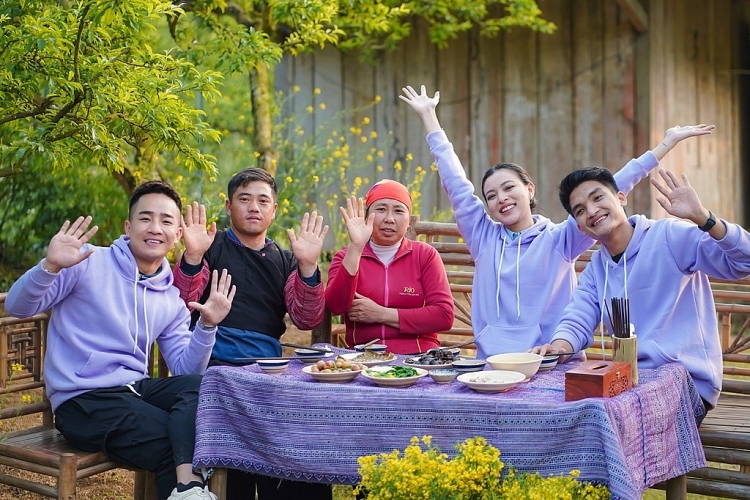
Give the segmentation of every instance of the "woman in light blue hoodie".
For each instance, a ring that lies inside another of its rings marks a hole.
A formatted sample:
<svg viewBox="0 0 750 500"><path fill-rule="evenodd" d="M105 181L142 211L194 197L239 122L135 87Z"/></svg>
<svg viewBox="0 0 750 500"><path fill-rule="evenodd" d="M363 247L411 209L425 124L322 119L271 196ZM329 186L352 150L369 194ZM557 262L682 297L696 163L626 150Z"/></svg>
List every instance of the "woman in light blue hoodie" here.
<svg viewBox="0 0 750 500"><path fill-rule="evenodd" d="M478 359L505 352L524 352L534 346L549 342L576 285L574 261L595 242L581 233L572 217L558 224L540 215L533 215L535 187L524 168L511 163L501 163L490 168L484 175L481 186L482 194L487 204L486 213L481 199L474 194L474 188L438 121L435 109L439 101L439 92L429 98L423 85L419 94L411 87L405 87L400 98L411 106L423 120L431 152L435 159L442 184L452 204L457 225L475 262L472 309L472 320ZM631 161L615 176L619 188L626 193L645 177L678 142L689 137L710 134L714 126L699 125L669 128L664 139L656 148Z"/></svg>

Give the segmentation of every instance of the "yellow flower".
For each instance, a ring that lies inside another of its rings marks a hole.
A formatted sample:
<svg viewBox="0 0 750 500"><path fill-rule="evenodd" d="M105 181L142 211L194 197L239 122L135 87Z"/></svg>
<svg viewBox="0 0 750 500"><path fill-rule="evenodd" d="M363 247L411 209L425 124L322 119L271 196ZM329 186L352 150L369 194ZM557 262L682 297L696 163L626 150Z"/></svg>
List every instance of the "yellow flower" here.
<svg viewBox="0 0 750 500"><path fill-rule="evenodd" d="M318 183L319 181L319 177L317 175L313 175L313 182Z"/></svg>
<svg viewBox="0 0 750 500"><path fill-rule="evenodd" d="M254 157L257 158L259 158L261 156L260 152L256 151L254 153Z"/></svg>
<svg viewBox="0 0 750 500"><path fill-rule="evenodd" d="M325 110L326 109L326 105L325 103L321 103L320 102L319 107L321 110Z"/></svg>
<svg viewBox="0 0 750 500"><path fill-rule="evenodd" d="M21 364L17 363L13 363L11 366L12 373L13 372L19 372L23 370L23 366Z"/></svg>
<svg viewBox="0 0 750 500"><path fill-rule="evenodd" d="M405 158L407 162L408 161L412 161L413 159L413 155L411 153L407 153Z"/></svg>
<svg viewBox="0 0 750 500"><path fill-rule="evenodd" d="M292 88L293 92L296 93L300 91L300 86L298 85L294 85Z"/></svg>
<svg viewBox="0 0 750 500"><path fill-rule="evenodd" d="M366 136L361 136L360 139L362 143L366 143L368 139Z"/></svg>
<svg viewBox="0 0 750 500"><path fill-rule="evenodd" d="M378 135L376 131L371 131L370 136L372 138L377 138Z"/></svg>
<svg viewBox="0 0 750 500"><path fill-rule="evenodd" d="M319 88L315 88L313 91L314 94L316 95L320 95L321 93L321 89Z"/></svg>
<svg viewBox="0 0 750 500"><path fill-rule="evenodd" d="M290 202L288 198L285 198L282 203L285 206L289 206L290 204Z"/></svg>
<svg viewBox="0 0 750 500"><path fill-rule="evenodd" d="M366 125L370 123L370 121L371 121L369 117L364 117L362 120L362 124Z"/></svg>
<svg viewBox="0 0 750 500"><path fill-rule="evenodd" d="M287 184L291 184L293 181L292 177L288 176L285 179L285 180Z"/></svg>
<svg viewBox="0 0 750 500"><path fill-rule="evenodd" d="M22 399L23 403L28 404L32 402L32 399L30 395L28 394L24 394L22 397Z"/></svg>
<svg viewBox="0 0 750 500"><path fill-rule="evenodd" d="M382 165L378 165L377 168L376 168L378 172L383 172L383 170L384 170Z"/></svg>
<svg viewBox="0 0 750 500"><path fill-rule="evenodd" d="M314 110L313 106L307 106L306 111L309 113L313 113L314 111Z"/></svg>
<svg viewBox="0 0 750 500"><path fill-rule="evenodd" d="M240 141L239 141L241 145L244 145L245 143L245 139L240 139Z"/></svg>
<svg viewBox="0 0 750 500"><path fill-rule="evenodd" d="M374 102L381 102L382 99L380 95L376 95L374 100L376 101Z"/></svg>

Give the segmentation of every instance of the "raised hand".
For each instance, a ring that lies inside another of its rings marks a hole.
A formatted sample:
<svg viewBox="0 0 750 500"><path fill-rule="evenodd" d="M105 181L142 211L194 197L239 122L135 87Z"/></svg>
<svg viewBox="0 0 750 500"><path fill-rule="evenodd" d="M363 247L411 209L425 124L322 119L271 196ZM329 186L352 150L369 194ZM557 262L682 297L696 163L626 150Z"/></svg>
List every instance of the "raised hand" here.
<svg viewBox="0 0 750 500"><path fill-rule="evenodd" d="M98 226L93 226L90 230L88 227L92 220L91 216L84 217L80 216L72 224L66 220L50 242L44 264L44 268L51 272L58 272L62 269L74 266L89 257L95 251L91 248L82 254L80 250L98 230Z"/></svg>
<svg viewBox="0 0 750 500"><path fill-rule="evenodd" d="M433 97L429 97L426 92L426 88L423 84L421 87L421 93L417 93L410 85L403 88L403 95L399 95L400 99L410 105L418 115L422 118L426 133L429 134L441 129L436 112L436 107L439 102L440 96L439 91L436 91Z"/></svg>
<svg viewBox="0 0 750 500"><path fill-rule="evenodd" d="M701 226L707 218L708 211L702 206L697 194L694 189L690 184L686 175L682 173L682 182L670 171L659 169L659 173L664 182L663 184L654 178L650 181L662 195L656 198L657 202L671 215L690 220Z"/></svg>
<svg viewBox="0 0 750 500"><path fill-rule="evenodd" d="M348 232L351 243L359 248L363 248L369 240L372 234L375 215L371 214L365 220L365 213L364 200L353 196L347 199L347 208L339 207Z"/></svg>
<svg viewBox="0 0 750 500"><path fill-rule="evenodd" d="M230 276L225 268L220 277L217 270L212 271L212 278L210 286L210 294L204 305L197 302L190 302L188 306L200 312L201 319L201 323L209 327L217 325L226 317L230 310L236 290L236 286L231 285L231 274Z"/></svg>
<svg viewBox="0 0 750 500"><path fill-rule="evenodd" d="M315 211L310 214L306 212L303 216L300 227L299 236L296 235L293 229L288 229L287 233L291 246L292 252L298 262L299 270L302 276L311 276L317 268L317 262L320 255L325 237L329 229L328 225L323 226L323 217L318 215Z"/></svg>
<svg viewBox="0 0 750 500"><path fill-rule="evenodd" d="M210 247L214 240L217 231L215 222L211 224L209 229L206 228L207 219L205 206L196 202L186 205L186 214L182 221L183 237L185 244L185 251L183 255L185 262L192 265L196 265L202 262L203 256Z"/></svg>
<svg viewBox="0 0 750 500"><path fill-rule="evenodd" d="M669 128L666 132L665 137L663 142L668 145L674 145L683 140L692 137L711 134L715 127L714 125L699 124L701 125L681 126L676 126Z"/></svg>
<svg viewBox="0 0 750 500"><path fill-rule="evenodd" d="M421 115L435 109L439 102L440 94L438 90L433 97L429 97L426 92L426 88L423 84L421 87L421 93L417 93L412 86L407 86L403 88L403 95L398 96L400 99L410 105L417 113Z"/></svg>

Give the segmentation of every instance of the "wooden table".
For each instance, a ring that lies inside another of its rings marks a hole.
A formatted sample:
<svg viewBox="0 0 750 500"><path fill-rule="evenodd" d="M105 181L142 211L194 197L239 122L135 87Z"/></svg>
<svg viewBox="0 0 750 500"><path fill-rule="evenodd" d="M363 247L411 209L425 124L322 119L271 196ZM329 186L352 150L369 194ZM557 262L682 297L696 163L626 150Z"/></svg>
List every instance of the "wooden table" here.
<svg viewBox="0 0 750 500"><path fill-rule="evenodd" d="M614 498L640 499L644 490L668 479L673 499L684 489L684 474L706 464L694 417L701 410L700 398L685 368L674 363L655 370L640 370L641 385L612 399L595 398L574 402L564 402L564 372L578 364L570 363L536 375L532 380L505 393L487 394L475 392L458 382L440 386L427 377L408 388L380 388L361 376L347 384L324 384L301 372L303 364L294 360L282 375L266 375L255 366L209 368L202 384L198 410L194 467L214 467L219 471L211 490L222 495L223 468L235 468L281 478L313 482L355 484L358 480L357 457L406 448L412 436L432 435L432 443L451 456L455 444L478 434L501 451L503 461L519 470L559 475L578 468L582 480L608 484Z"/></svg>

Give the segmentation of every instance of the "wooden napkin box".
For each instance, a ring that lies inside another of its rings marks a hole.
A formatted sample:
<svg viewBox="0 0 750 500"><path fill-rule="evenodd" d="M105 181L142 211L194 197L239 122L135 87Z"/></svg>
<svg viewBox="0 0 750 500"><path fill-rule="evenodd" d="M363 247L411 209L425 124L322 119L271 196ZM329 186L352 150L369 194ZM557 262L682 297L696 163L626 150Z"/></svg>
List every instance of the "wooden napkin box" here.
<svg viewBox="0 0 750 500"><path fill-rule="evenodd" d="M609 361L589 361L576 368L570 370L565 373L565 401L574 401L591 397L613 397L631 388L632 384L630 363Z"/></svg>

